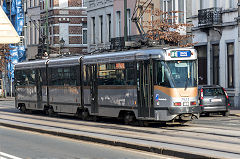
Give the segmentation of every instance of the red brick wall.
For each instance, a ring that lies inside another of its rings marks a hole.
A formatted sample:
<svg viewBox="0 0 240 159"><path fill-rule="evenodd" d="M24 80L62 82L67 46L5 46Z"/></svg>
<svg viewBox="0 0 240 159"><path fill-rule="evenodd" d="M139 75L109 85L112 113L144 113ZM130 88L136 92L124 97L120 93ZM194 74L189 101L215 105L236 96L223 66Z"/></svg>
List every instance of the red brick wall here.
<svg viewBox="0 0 240 159"><path fill-rule="evenodd" d="M68 0L68 6L71 7L82 7L82 1L80 0Z"/></svg>
<svg viewBox="0 0 240 159"><path fill-rule="evenodd" d="M82 44L82 37L78 36L69 36L69 44Z"/></svg>
<svg viewBox="0 0 240 159"><path fill-rule="evenodd" d="M78 26L69 26L69 34L82 34L82 27Z"/></svg>

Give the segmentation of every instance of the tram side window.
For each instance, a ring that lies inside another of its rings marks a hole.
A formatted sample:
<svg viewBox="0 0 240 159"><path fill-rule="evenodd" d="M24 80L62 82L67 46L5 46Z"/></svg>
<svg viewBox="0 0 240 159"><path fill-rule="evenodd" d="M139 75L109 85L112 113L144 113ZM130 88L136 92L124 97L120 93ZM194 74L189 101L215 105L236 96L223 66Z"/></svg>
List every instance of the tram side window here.
<svg viewBox="0 0 240 159"><path fill-rule="evenodd" d="M162 62L158 61L155 64L155 72L154 70L155 74L155 78L154 82L156 86L157 85L165 87L171 87L169 79L167 73L168 72Z"/></svg>
<svg viewBox="0 0 240 159"><path fill-rule="evenodd" d="M64 86L73 86L77 85L78 81L77 83L77 70L79 70L75 67L63 67L61 68L51 68L51 78L50 83L51 85Z"/></svg>
<svg viewBox="0 0 240 159"><path fill-rule="evenodd" d="M134 85L134 76L135 78L134 64L132 63L112 63L110 64L99 64L98 67L98 85Z"/></svg>
<svg viewBox="0 0 240 159"><path fill-rule="evenodd" d="M90 65L84 65L83 68L83 82L84 86L90 86L90 78L91 80L90 75L90 67L91 69Z"/></svg>
<svg viewBox="0 0 240 159"><path fill-rule="evenodd" d="M15 73L16 79L15 77L15 82L17 86L24 86L35 85L36 83L36 71L34 70L16 70L16 75Z"/></svg>
<svg viewBox="0 0 240 159"><path fill-rule="evenodd" d="M41 70L40 68L40 79L43 85L47 85L47 81L46 72L46 68L42 68Z"/></svg>

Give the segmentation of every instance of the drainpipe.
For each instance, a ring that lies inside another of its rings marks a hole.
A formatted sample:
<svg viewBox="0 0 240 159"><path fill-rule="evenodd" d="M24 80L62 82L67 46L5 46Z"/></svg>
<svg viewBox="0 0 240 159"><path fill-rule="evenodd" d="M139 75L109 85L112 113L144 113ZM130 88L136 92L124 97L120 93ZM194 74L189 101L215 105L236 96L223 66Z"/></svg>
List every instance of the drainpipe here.
<svg viewBox="0 0 240 159"><path fill-rule="evenodd" d="M127 35L128 37L127 32L127 26L128 28L127 23L127 0L124 0L124 39L125 43L128 39Z"/></svg>
<svg viewBox="0 0 240 159"><path fill-rule="evenodd" d="M237 3L238 7L237 5L238 9L238 16L237 20L238 26L238 51L240 47L240 0L238 0L238 5ZM240 94L240 81L238 78L237 81L239 81L239 83L237 85L236 90L237 88L236 92L237 90L236 95L239 97L235 98L236 102L236 104L234 101L235 107L236 105L239 109L240 105L240 98L239 100ZM238 66L238 68L234 70L238 70L237 75L236 77L240 77L239 76L240 71L239 73L240 66L239 62L237 68ZM237 54L239 60L240 53L239 55L239 50Z"/></svg>

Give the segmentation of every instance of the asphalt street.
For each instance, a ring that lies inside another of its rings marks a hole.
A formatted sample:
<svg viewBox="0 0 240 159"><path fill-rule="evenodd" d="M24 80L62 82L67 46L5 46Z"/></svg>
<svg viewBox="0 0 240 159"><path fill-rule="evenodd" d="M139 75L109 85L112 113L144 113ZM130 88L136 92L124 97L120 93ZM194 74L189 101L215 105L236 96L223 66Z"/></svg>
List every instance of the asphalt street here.
<svg viewBox="0 0 240 159"><path fill-rule="evenodd" d="M131 151L123 148L119 148L98 144L90 144L86 142L77 141L75 140L58 137L36 133L32 133L25 131L18 130L7 128L0 127L0 152L13 156L20 158L31 159L39 158L50 159L114 159L165 159L171 157L166 157L159 155L138 151ZM0 154L0 159L1 157L1 153Z"/></svg>
<svg viewBox="0 0 240 159"><path fill-rule="evenodd" d="M50 118L42 114L23 114L14 108L14 101L9 101L0 101L1 126L8 127L17 128L21 130L10 129L14 131L13 135L9 132L2 131L3 127L0 128L0 158L1 159L1 154L8 154L22 158L21 153L15 153L20 147L20 150L29 150L34 153L32 154L27 153L27 158L37 158L32 156L36 154L41 157L42 153L45 154L50 155L50 158L72 158L72 156L64 156L69 147L71 149L70 154L77 154L78 150L76 147L79 147L83 152L79 151L81 158L95 158L98 153L92 154L98 148L92 148L76 146L76 143L86 143L71 139L77 139L81 138L93 147L98 143L103 143L102 140L104 140L104 144L119 146L117 147L99 145L104 149L99 151L104 151L108 154L114 154L114 158L139 158L139 156L133 156L125 148L135 143L136 148L130 148L136 150L129 151L134 152L142 153L138 150L148 151L143 153L144 155L149 155L148 153L153 151L152 147L157 148L162 151L164 146L164 153L158 153L161 154L180 152L189 157L193 155L201 153L206 156L212 155L230 158L239 158L239 133L240 119L238 115L232 113L230 117L225 117L213 114L209 117L201 117L201 118L183 126L155 127L155 126L146 128L140 127L125 126L118 123L92 122L80 121L70 117L58 118ZM11 146L3 150L2 142L4 146L9 145L17 145L12 152L8 150ZM123 154L127 154L131 156L121 156L121 152L119 151L111 153L110 149L124 150ZM152 157L140 155L143 158L165 157L164 156L149 154ZM37 132L51 134L64 137L64 138L47 135L38 134ZM35 136L49 137L50 139L35 139ZM97 158L112 158L112 156L103 156L97 155ZM17 136L23 130L27 130L23 136ZM64 142L55 140L55 138L64 140ZM182 156L182 154L176 155L171 154L171 156ZM109 144L110 140L117 144ZM90 156L84 156L84 154L91 154ZM53 138L53 143L48 143ZM67 142L67 141L71 142L70 147ZM93 139L94 143L88 142ZM150 146L151 149L145 150ZM29 140L30 144L25 142ZM125 143L125 147L121 144ZM10 141L14 143L9 144ZM64 148L64 151L60 150Z"/></svg>

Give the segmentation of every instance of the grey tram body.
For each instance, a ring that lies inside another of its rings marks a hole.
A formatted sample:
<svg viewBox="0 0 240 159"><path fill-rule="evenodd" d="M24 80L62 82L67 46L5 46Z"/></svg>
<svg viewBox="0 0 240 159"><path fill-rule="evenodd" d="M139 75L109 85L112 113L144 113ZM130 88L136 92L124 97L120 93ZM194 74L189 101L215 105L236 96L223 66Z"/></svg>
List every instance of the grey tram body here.
<svg viewBox="0 0 240 159"><path fill-rule="evenodd" d="M136 72L134 76L142 76L145 80L145 75L139 75L137 72L142 72L137 63L142 62L144 66L145 61L158 60L162 61L167 60L165 49L140 49L135 51L118 52L95 55L91 55L45 60L20 63L15 66L15 71L28 69L35 70L35 84L23 86L15 86L16 94L16 100L15 105L17 109L23 105L27 108L26 109L43 111L51 107L56 113L72 115L76 115L79 110L88 110L89 115L113 117L120 117L122 112L129 112L134 113L136 119L158 121L170 121L183 114L190 114L195 117L199 117L200 109L199 105L193 106L176 108L172 106L172 103L175 99L159 91L149 87L149 92L152 96L145 97L150 100L142 101L141 90L141 85L151 85L148 83L142 83L135 79L134 84L124 85L99 85L97 79L97 65L113 63L125 63L129 62L134 63L134 68ZM54 71L59 68L70 67L76 71L75 83L71 85L62 85L54 84ZM158 94L166 100L157 105L154 98ZM91 79L86 84L83 80L87 76ZM190 100L198 100L196 96ZM38 75L45 76L45 80L43 77L38 77ZM83 70L88 70L88 74L86 76L86 71Z"/></svg>

